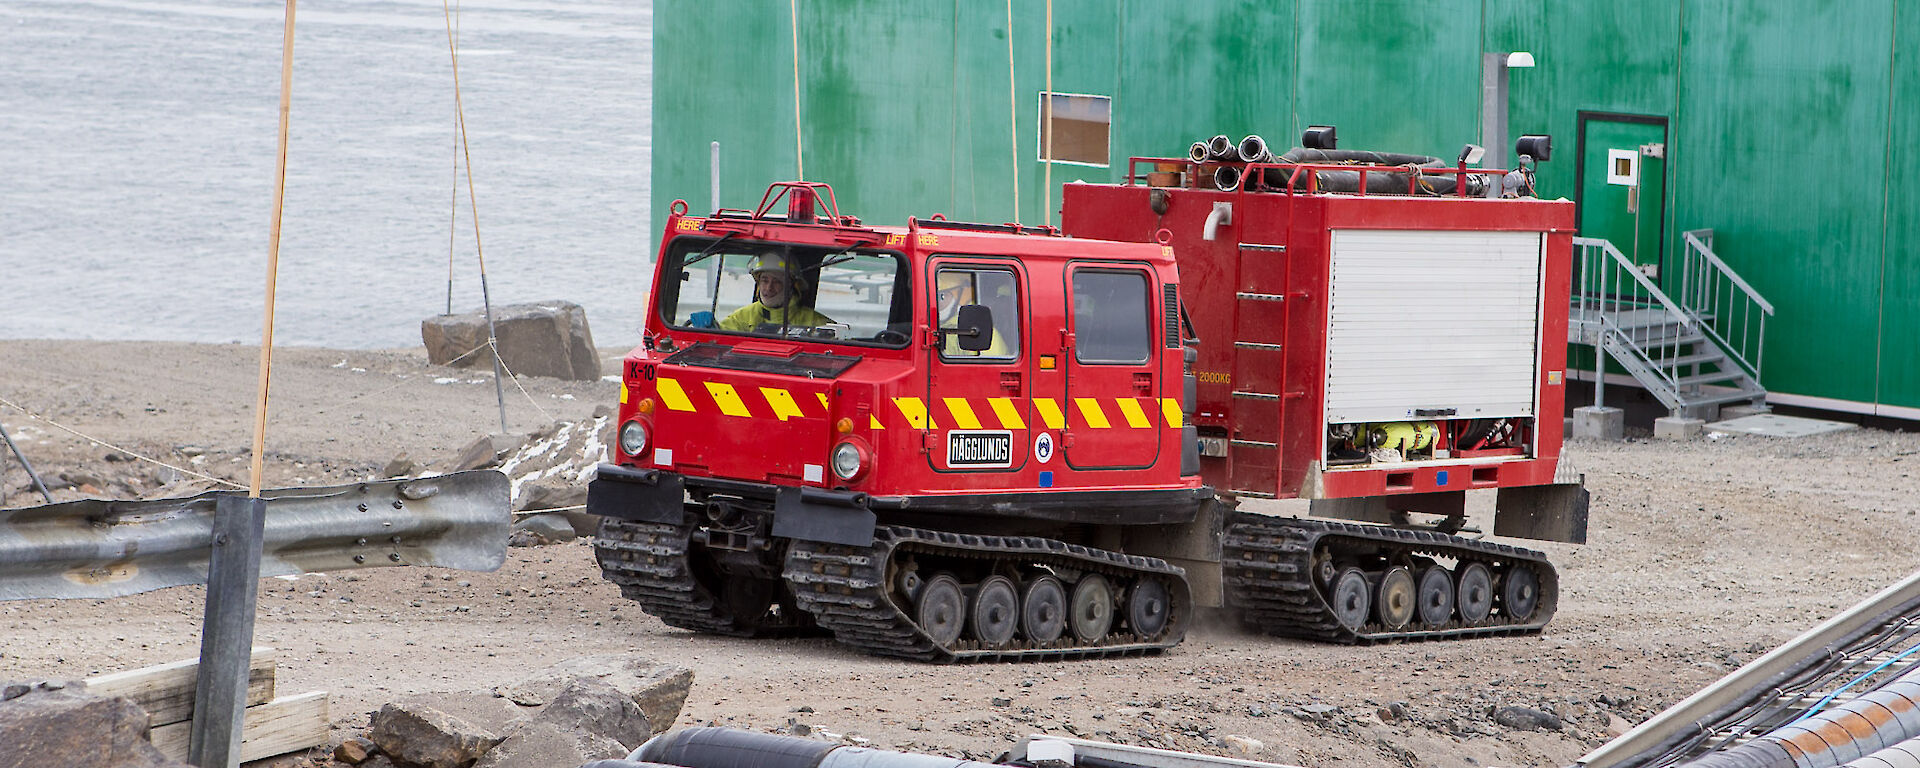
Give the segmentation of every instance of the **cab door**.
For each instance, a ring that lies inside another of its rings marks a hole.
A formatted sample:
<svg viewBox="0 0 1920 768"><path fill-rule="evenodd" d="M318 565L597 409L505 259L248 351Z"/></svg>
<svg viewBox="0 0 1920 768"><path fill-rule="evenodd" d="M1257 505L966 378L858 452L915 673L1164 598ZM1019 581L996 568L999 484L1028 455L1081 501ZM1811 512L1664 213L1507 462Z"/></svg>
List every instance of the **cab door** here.
<svg viewBox="0 0 1920 768"><path fill-rule="evenodd" d="M1128 264L1076 262L1068 267L1065 286L1070 297L1069 329L1071 346L1066 355L1067 376L1065 459L1073 469L1141 469L1155 465L1161 440L1159 396L1165 383L1159 380L1154 297L1159 295L1157 282L1149 268Z"/></svg>
<svg viewBox="0 0 1920 768"><path fill-rule="evenodd" d="M1028 460L1030 427L1027 281L1023 267L1015 260L989 257L940 257L930 261L926 283L929 288L930 315L941 330L936 334L928 372L928 457L934 471L983 475L966 486L976 488L1010 488ZM988 349L981 351L964 350L954 332L958 307L968 304L985 305L991 312Z"/></svg>

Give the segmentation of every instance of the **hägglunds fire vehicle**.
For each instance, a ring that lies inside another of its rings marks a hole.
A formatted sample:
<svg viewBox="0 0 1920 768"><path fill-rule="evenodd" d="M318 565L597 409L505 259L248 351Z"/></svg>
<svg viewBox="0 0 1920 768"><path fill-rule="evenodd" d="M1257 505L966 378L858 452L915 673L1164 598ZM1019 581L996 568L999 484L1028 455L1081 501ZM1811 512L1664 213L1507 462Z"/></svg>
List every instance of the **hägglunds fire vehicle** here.
<svg viewBox="0 0 1920 768"><path fill-rule="evenodd" d="M1126 184L1067 184L1060 228L909 218L904 227L873 227L840 213L826 184L774 184L756 208L693 216L677 201L668 216L642 345L624 359L617 444L589 488L589 510L605 518L595 547L603 573L649 613L676 627L741 636L825 631L863 651L930 661L1060 659L1154 652L1179 644L1198 607L1221 606L1256 631L1342 643L1538 632L1555 610L1557 575L1541 553L1467 536L1467 490L1495 495L1494 535L1583 542L1587 499L1577 482L1558 482L1573 206L1531 197L1530 174L1445 166L1428 158L1324 150L1133 161ZM1311 499L1309 517L1270 516L1237 509L1244 499Z"/></svg>

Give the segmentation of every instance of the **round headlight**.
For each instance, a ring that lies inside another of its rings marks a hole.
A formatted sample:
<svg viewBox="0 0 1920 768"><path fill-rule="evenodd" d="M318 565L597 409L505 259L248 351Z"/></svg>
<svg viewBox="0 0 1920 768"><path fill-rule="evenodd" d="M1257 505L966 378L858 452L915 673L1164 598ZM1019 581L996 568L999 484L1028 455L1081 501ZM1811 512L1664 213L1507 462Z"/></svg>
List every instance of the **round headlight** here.
<svg viewBox="0 0 1920 768"><path fill-rule="evenodd" d="M835 447L832 456L831 464L836 475L844 480L851 480L857 476L863 468L861 453L857 446L849 442L842 442Z"/></svg>
<svg viewBox="0 0 1920 768"><path fill-rule="evenodd" d="M648 446L649 438L645 425L638 421L628 421L622 426L619 436L621 450L628 455L637 457L643 453Z"/></svg>

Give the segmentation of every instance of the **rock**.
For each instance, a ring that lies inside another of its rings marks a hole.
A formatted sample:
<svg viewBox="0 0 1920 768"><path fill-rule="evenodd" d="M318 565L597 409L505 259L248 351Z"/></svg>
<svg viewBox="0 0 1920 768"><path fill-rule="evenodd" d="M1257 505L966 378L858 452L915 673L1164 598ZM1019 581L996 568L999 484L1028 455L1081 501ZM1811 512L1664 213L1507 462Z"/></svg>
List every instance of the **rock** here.
<svg viewBox="0 0 1920 768"><path fill-rule="evenodd" d="M594 349L584 309L572 302L552 301L494 307L493 328L503 366L514 375L544 376L583 381L600 379L600 362ZM422 321L422 338L432 364L466 367L492 365L486 350L474 351L486 343L489 328L484 310L465 314L441 315Z"/></svg>
<svg viewBox="0 0 1920 768"><path fill-rule="evenodd" d="M1301 707L1301 710L1307 714L1318 717L1323 717L1335 713L1339 711L1339 707L1334 705L1324 704L1312 704Z"/></svg>
<svg viewBox="0 0 1920 768"><path fill-rule="evenodd" d="M0 758L0 768L59 766L63 768L190 768L163 755L147 740L148 713L128 700L88 694L79 686L32 686L0 704ZM3 686L11 694L20 684L16 683Z"/></svg>
<svg viewBox="0 0 1920 768"><path fill-rule="evenodd" d="M417 465L406 453L402 452L389 461L381 471L381 478L394 478L410 475L417 470Z"/></svg>
<svg viewBox="0 0 1920 768"><path fill-rule="evenodd" d="M502 740L495 731L451 714L422 701L421 696L386 705L373 715L369 737L381 751L400 763L426 768L467 768Z"/></svg>
<svg viewBox="0 0 1920 768"><path fill-rule="evenodd" d="M333 758L337 761L355 765L359 765L366 762L375 752L377 748L371 740L360 736L355 736L342 741L333 751Z"/></svg>
<svg viewBox="0 0 1920 768"><path fill-rule="evenodd" d="M518 511L554 509L584 504L586 499L586 488L582 485L576 485L557 479L549 478L527 483L521 487L519 497L515 502L514 509Z"/></svg>
<svg viewBox="0 0 1920 768"><path fill-rule="evenodd" d="M654 661L635 654L608 654L574 658L552 666L520 682L501 690L499 694L517 702L527 697L550 702L577 677L599 678L631 698L640 708L653 728L663 730L670 728L679 716L693 680L693 672L683 667Z"/></svg>
<svg viewBox="0 0 1920 768"><path fill-rule="evenodd" d="M1256 754L1265 747L1264 743L1258 740L1247 737L1232 735L1228 735L1221 739L1222 744L1244 756L1251 756Z"/></svg>
<svg viewBox="0 0 1920 768"><path fill-rule="evenodd" d="M622 754L637 748L651 736L653 731L647 718L636 702L611 684L599 678L583 677L572 681L535 717L533 722L550 724L563 730L580 731L611 740L623 747Z"/></svg>
<svg viewBox="0 0 1920 768"><path fill-rule="evenodd" d="M361 764L361 768L399 768L390 758L383 754L375 754L365 762Z"/></svg>
<svg viewBox="0 0 1920 768"><path fill-rule="evenodd" d="M567 542L576 539L576 534L571 522L561 515L555 514L541 514L528 517L515 523L512 529L516 538L522 533L533 540L533 545L542 545Z"/></svg>
<svg viewBox="0 0 1920 768"><path fill-rule="evenodd" d="M464 447L453 462L450 471L457 472L490 467L496 463L501 452L497 449L493 435L484 435Z"/></svg>
<svg viewBox="0 0 1920 768"><path fill-rule="evenodd" d="M475 764L474 768L555 768L561 766L577 766L595 760L625 757L630 751L619 742L598 734L565 728L550 722L536 721L513 726L500 744L488 752Z"/></svg>
<svg viewBox="0 0 1920 768"><path fill-rule="evenodd" d="M996 707L1007 707L1011 705L1013 701L1009 698L1001 697L995 697L991 699L991 704Z"/></svg>
<svg viewBox="0 0 1920 768"><path fill-rule="evenodd" d="M1508 706L1495 711L1492 716L1493 721L1506 727L1518 730L1540 730L1559 731L1563 725L1560 718L1550 713L1528 707Z"/></svg>
<svg viewBox="0 0 1920 768"><path fill-rule="evenodd" d="M1609 738L1617 738L1625 734L1634 727L1632 723L1616 714L1607 713L1608 723L1604 730L1604 734Z"/></svg>

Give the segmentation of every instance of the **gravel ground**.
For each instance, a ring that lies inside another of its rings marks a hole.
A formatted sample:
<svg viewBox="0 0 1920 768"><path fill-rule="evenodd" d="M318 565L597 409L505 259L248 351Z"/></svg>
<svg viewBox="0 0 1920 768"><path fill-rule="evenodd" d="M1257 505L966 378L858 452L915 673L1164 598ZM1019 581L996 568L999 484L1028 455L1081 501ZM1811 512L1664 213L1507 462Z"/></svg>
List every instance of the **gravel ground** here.
<svg viewBox="0 0 1920 768"><path fill-rule="evenodd" d="M1860 430L1797 440L1739 437L1691 441L1570 442L1567 452L1595 494L1589 545L1544 545L1561 572L1560 612L1542 636L1367 647L1326 646L1249 635L1214 618L1173 652L1145 659L939 668L865 657L820 639L757 641L701 636L665 627L624 601L598 574L585 542L510 550L507 566L491 574L420 568L372 570L262 582L258 642L280 649L280 691L330 690L336 723L364 726L366 713L402 693L486 689L572 656L626 650L691 666L697 679L680 724L719 724L867 739L872 745L992 758L1023 734L1043 731L1312 766L1564 766L1614 734L1916 568L1920 532L1920 435ZM0 398L124 450L225 479L245 480L258 351L239 345L0 341ZM444 467L469 440L500 427L488 374L429 366L419 352L277 349L267 459L269 485L328 483L368 477L402 452L424 467ZM0 603L0 678L78 677L196 656L202 590L182 587L108 601ZM0 403L0 417L64 500L88 487L112 495L166 495L195 488L194 479L73 436ZM506 390L512 432L585 417L617 396L614 383L524 379ZM0 507L38 503L16 462L0 469ZM1529 707L1555 716L1546 724L1493 715L1505 707ZM1291 513L1295 502L1252 508ZM620 352L603 350L609 373Z"/></svg>

